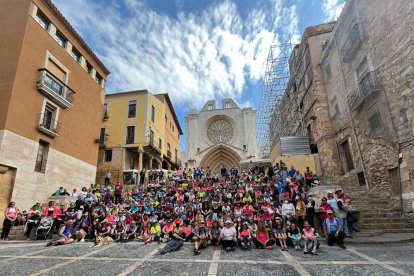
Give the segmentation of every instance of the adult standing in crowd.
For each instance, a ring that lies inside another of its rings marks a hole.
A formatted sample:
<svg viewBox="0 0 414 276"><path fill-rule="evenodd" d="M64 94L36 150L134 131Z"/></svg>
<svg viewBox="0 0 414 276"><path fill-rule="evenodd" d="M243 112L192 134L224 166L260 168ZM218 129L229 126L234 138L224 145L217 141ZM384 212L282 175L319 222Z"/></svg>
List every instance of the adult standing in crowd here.
<svg viewBox="0 0 414 276"><path fill-rule="evenodd" d="M8 206L5 210L5 218L3 223L3 227L0 238L3 240L8 240L8 236L10 232L11 228L16 220L19 213L19 209L15 207L15 202L11 201Z"/></svg>

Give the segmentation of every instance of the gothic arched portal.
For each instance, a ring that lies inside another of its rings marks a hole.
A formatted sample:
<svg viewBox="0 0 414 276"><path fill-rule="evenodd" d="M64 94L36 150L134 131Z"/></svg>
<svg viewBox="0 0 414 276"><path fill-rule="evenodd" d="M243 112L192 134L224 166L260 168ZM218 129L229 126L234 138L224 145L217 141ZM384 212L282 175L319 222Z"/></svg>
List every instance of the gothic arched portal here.
<svg viewBox="0 0 414 276"><path fill-rule="evenodd" d="M200 167L204 168L209 167L213 173L215 172L220 173L221 166L223 165L228 169L233 166L237 168L240 172L240 164L241 158L236 152L226 145L222 144L217 144L210 149L203 158L200 163Z"/></svg>

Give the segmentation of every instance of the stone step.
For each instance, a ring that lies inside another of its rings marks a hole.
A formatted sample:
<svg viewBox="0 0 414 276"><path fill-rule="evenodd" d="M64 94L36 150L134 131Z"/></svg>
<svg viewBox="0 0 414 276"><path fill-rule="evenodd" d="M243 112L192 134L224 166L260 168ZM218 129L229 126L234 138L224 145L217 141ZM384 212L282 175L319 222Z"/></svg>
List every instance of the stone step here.
<svg viewBox="0 0 414 276"><path fill-rule="evenodd" d="M355 237L368 237L379 236L383 234L383 232L382 230L368 229L361 229L361 231L359 232L352 233L352 236Z"/></svg>
<svg viewBox="0 0 414 276"><path fill-rule="evenodd" d="M414 230L414 224L412 223L360 223L361 230L362 229L398 229L413 228Z"/></svg>
<svg viewBox="0 0 414 276"><path fill-rule="evenodd" d="M410 221L404 218L385 218L381 216L382 217L372 218L374 217L367 218L369 217L364 217L360 218L359 222L365 224L384 223L410 223Z"/></svg>
<svg viewBox="0 0 414 276"><path fill-rule="evenodd" d="M414 233L414 228L403 228L401 229L380 229L385 233Z"/></svg>

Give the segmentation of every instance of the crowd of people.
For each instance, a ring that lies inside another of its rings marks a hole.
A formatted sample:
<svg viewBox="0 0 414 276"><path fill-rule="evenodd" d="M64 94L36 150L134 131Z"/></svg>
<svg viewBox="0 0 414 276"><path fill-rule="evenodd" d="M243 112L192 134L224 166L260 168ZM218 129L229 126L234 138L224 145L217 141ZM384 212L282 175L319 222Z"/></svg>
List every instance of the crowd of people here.
<svg viewBox="0 0 414 276"><path fill-rule="evenodd" d="M61 187L54 196L74 196L78 198L67 206L63 204L58 206L51 200L47 206L37 203L27 212L20 212L12 201L6 211L1 239L7 239L12 224L24 224L27 239L33 238L33 231L42 217L50 217L54 220L51 230L59 237L49 242L47 246L67 244L89 240L98 245L105 237L115 242L124 243L136 240L146 244L154 242L165 242L166 246L161 250L161 254L179 250L185 240L194 243L194 254L200 254L202 249L208 246L221 246L227 251L233 251L238 247L245 251L254 248L271 250L276 246L283 250L288 250L289 246L296 250L302 250L306 254L317 254L317 249L323 237L329 245L337 244L344 249L344 239L355 227L348 222L349 200L342 191L331 191L318 205L307 193L313 184L314 176L308 167L303 175L293 167L289 169L281 162L274 167L265 167L262 163L240 173L235 167L228 169L223 166L219 172L211 172L209 168L179 169L151 175L145 186L143 181L130 190L118 182L114 184L107 180L101 185L95 184L88 188L84 187L79 193L75 190L69 193Z"/></svg>

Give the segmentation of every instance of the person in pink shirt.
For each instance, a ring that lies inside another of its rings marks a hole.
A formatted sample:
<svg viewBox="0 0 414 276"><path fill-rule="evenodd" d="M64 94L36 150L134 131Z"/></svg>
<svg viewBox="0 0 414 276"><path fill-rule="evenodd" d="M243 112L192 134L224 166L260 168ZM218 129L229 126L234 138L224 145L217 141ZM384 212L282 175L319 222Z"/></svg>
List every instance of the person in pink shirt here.
<svg viewBox="0 0 414 276"><path fill-rule="evenodd" d="M302 231L302 237L305 242L304 254L308 254L317 255L316 250L319 246L319 241L318 243L317 239L319 235L315 230L315 229L311 227L310 223L307 221L304 222L304 227Z"/></svg>
<svg viewBox="0 0 414 276"><path fill-rule="evenodd" d="M19 209L15 207L15 202L10 202L10 203L6 209L5 210L5 218L3 224L3 228L1 234L1 239L4 240L8 240L8 236L12 226L16 220L19 213Z"/></svg>

